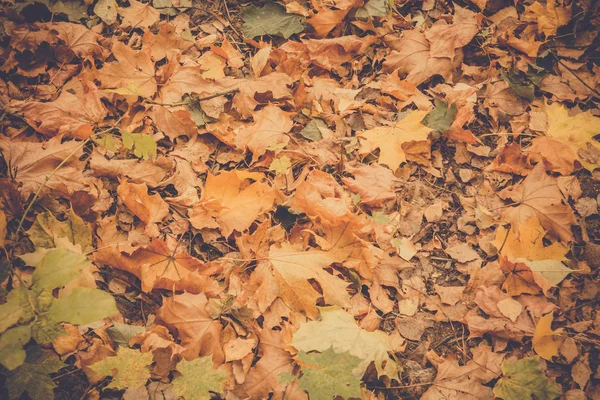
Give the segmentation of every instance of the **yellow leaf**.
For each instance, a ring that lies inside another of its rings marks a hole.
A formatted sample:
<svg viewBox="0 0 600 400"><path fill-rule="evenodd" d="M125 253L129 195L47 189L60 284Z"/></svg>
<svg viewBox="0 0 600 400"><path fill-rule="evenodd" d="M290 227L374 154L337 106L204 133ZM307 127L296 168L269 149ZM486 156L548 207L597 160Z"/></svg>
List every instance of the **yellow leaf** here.
<svg viewBox="0 0 600 400"><path fill-rule="evenodd" d="M555 340L553 336L562 333L562 328L552 332L551 326L553 319L553 314L550 313L540 318L536 327L532 342L535 352L543 358L550 361L553 356L558 356L558 350L563 340Z"/></svg>
<svg viewBox="0 0 600 400"><path fill-rule="evenodd" d="M424 111L414 111L408 115L394 125L378 127L362 132L359 136L366 140L361 142L361 146L359 151L361 155L369 154L379 147L380 151L379 163L387 165L390 169L395 170L409 158L415 161L426 163L429 158L430 148L430 143L428 139L429 133L433 130L421 124L421 120L428 114Z"/></svg>
<svg viewBox="0 0 600 400"><path fill-rule="evenodd" d="M241 186L245 178L260 179L263 175L234 170L221 173L217 175L208 174L201 201L194 206L190 213L190 221L196 229L209 228L220 228L224 236L228 236L235 230L241 232L248 228L256 218L271 209L275 200L275 190L265 183L255 182L241 191Z"/></svg>
<svg viewBox="0 0 600 400"><path fill-rule="evenodd" d="M600 151L600 143L593 139L600 131L600 118L595 116L589 111L582 112L574 116L569 116L568 109L563 106L560 103L556 102L549 105L545 105L545 110L548 120L547 136L553 138L562 142L571 148L578 155L578 159L585 168L592 172L596 168L600 167L600 161L596 156L595 163L582 159L580 150L586 150L588 143Z"/></svg>
<svg viewBox="0 0 600 400"><path fill-rule="evenodd" d="M299 311L304 311L309 316L313 317L317 315L316 301L321 296L312 286L308 279L314 279L319 283L323 291L323 296L326 303L338 305L344 307L350 307L350 296L345 289L349 283L329 273L323 269L338 261L332 252L318 251L303 251L298 247L284 243L281 247L271 246L269 258L273 268L273 274L280 290L279 295L290 307Z"/></svg>
<svg viewBox="0 0 600 400"><path fill-rule="evenodd" d="M532 260L566 260L565 255L570 249L559 242L555 242L549 246L544 246L543 239L546 233L536 216L532 216L523 224L519 226L519 234L512 227L507 233L507 229L502 226L498 227L494 244L499 251L501 255L508 257L512 261L521 258Z"/></svg>

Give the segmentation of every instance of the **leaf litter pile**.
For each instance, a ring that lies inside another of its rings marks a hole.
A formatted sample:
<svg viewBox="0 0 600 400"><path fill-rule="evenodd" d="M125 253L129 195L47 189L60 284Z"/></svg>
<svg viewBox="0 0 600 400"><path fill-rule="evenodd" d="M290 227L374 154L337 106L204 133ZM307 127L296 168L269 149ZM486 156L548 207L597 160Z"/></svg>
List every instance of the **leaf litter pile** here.
<svg viewBox="0 0 600 400"><path fill-rule="evenodd" d="M600 4L593 0L457 1L326 0L266 2L159 0L148 2L104 0L67 1L4 2L1 21L0 245L1 249L0 353L2 398L17 399L409 399L600 399L598 280L600 261L600 176L599 45Z"/></svg>

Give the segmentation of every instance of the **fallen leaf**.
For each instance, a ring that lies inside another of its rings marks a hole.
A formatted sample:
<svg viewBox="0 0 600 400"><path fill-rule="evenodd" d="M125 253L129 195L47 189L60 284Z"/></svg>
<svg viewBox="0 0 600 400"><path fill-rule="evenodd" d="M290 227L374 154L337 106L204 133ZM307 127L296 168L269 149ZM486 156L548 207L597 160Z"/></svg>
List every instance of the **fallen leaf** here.
<svg viewBox="0 0 600 400"><path fill-rule="evenodd" d="M120 88L130 88L136 94L150 98L157 92L157 83L155 78L154 65L147 50L136 51L121 42L116 42L111 51L118 62L106 63L97 73L97 78L102 84L101 88L107 88L111 89ZM133 3L141 4L133 0Z"/></svg>
<svg viewBox="0 0 600 400"><path fill-rule="evenodd" d="M37 131L47 136L52 137L57 135L80 139L87 139L92 135L94 128L102 123L108 113L102 104L98 91L92 83L87 83L87 93L72 94L64 90L55 101L47 102L25 102L11 107L16 113L22 113L25 120Z"/></svg>
<svg viewBox="0 0 600 400"><path fill-rule="evenodd" d="M117 189L117 194L121 200L129 209L135 215L146 224L146 232L151 236L158 237L158 229L155 224L160 222L169 214L169 208L166 202L158 194L148 195L148 187L143 183L139 184L129 183L126 179L122 179Z"/></svg>
<svg viewBox="0 0 600 400"><path fill-rule="evenodd" d="M137 350L124 347L120 347L116 356L107 358L88 367L96 377L101 378L108 376L112 377L112 382L106 387L118 389L123 389L131 387L140 387L144 386L150 377L150 371L148 367L152 362L152 353L141 353Z"/></svg>
<svg viewBox="0 0 600 400"><path fill-rule="evenodd" d="M201 357L191 361L184 360L179 362L177 366L177 370L181 375L173 380L173 390L177 395L185 398L203 400L209 400L211 396L210 392L214 392L218 393L222 392L227 377L224 371L214 369L211 357Z"/></svg>
<svg viewBox="0 0 600 400"><path fill-rule="evenodd" d="M343 181L351 191L360 195L360 202L367 205L375 207L381 206L388 200L395 199L396 195L393 189L394 185L395 177L390 170L377 164L361 165L357 167L348 167L345 169L353 175L355 179L343 178Z"/></svg>
<svg viewBox="0 0 600 400"><path fill-rule="evenodd" d="M552 237L558 238L563 241L569 241L574 238L570 227L577 222L571 208L565 204L565 199L560 191L556 178L546 174L544 167L540 162L519 185L503 190L498 194L505 199L512 199L516 207L508 207L503 210L503 217L518 229L523 225L533 216L537 216L542 225Z"/></svg>
<svg viewBox="0 0 600 400"><path fill-rule="evenodd" d="M495 385L493 389L494 395L503 399L508 400L536 397L541 400L553 400L562 394L560 387L553 378L548 378L540 367L540 360L538 356L525 358L515 361L504 361L502 365L502 378Z"/></svg>
<svg viewBox="0 0 600 400"><path fill-rule="evenodd" d="M324 268L328 267L336 261L335 255L331 252L317 251L318 250L304 251L296 246L285 244L280 247L272 246L269 253L269 260L272 266L272 272L279 287L279 296L293 309L306 312L309 316L316 316L318 310L316 306L317 300L321 296L313 287L307 279L313 279L320 283L326 303L346 307L350 307L350 296L345 289L349 283L327 272Z"/></svg>
<svg viewBox="0 0 600 400"><path fill-rule="evenodd" d="M570 21L572 13L571 9L571 5L565 7L560 1L558 6L552 1L548 2L545 6L537 1L536 2L525 7L526 11L525 16L537 22L538 30L539 32L543 32L547 38L557 33L557 29Z"/></svg>
<svg viewBox="0 0 600 400"><path fill-rule="evenodd" d="M424 34L418 30L403 31L403 36L390 44L393 50L385 59L384 66L386 72L397 70L406 75L406 80L417 85L418 85L428 80L435 75L440 75L447 80L451 80L453 65L451 59L444 57L440 58L432 56L429 42Z"/></svg>
<svg viewBox="0 0 600 400"><path fill-rule="evenodd" d="M421 124L421 122L425 116L425 112L419 111L412 111L398 122L393 125L377 127L363 132L358 135L365 140L361 141L360 154L365 155L370 153L379 148L380 152L379 163L387 165L390 169L395 170L403 163L409 159L427 164L430 154L430 149L429 134L432 130Z"/></svg>
<svg viewBox="0 0 600 400"><path fill-rule="evenodd" d="M385 375L391 378L397 376L400 367L390 360L388 352L394 351L390 337L381 331L369 332L359 327L352 316L336 306L320 307L321 320L304 323L293 336L291 344L297 349L303 351L318 351L323 352L330 348L337 352L347 352L363 361L359 365L359 373L363 373L371 362L374 362L379 376Z"/></svg>
<svg viewBox="0 0 600 400"><path fill-rule="evenodd" d="M122 17L121 27L149 28L160 20L160 12L154 8L149 4L145 4L135 0L129 0L129 7L118 7L118 12Z"/></svg>
<svg viewBox="0 0 600 400"><path fill-rule="evenodd" d="M269 1L261 8L251 5L243 9L243 16L244 22L243 29L245 37L253 38L258 36L269 35L280 36L287 39L292 35L303 31L304 27L299 17L292 14L286 14L285 8L278 4Z"/></svg>
<svg viewBox="0 0 600 400"><path fill-rule="evenodd" d="M163 306L157 311L157 318L173 331L176 331L181 341L181 345L186 349L183 355L186 360L192 360L200 356L200 357L212 355L212 359L216 362L220 362L225 358L220 343L221 329L221 325L218 320L215 320L211 317L208 305L208 300L204 294L196 294L185 293L163 299Z"/></svg>
<svg viewBox="0 0 600 400"><path fill-rule="evenodd" d="M521 304L511 298L507 298L497 303L499 309L502 314L508 318L514 323L523 310L523 308Z"/></svg>
<svg viewBox="0 0 600 400"><path fill-rule="evenodd" d="M553 356L558 356L558 350L563 340L555 340L554 336L562 333L562 329L552 331L551 326L553 319L553 314L549 313L538 320L532 341L534 350L538 355L547 360L551 360Z"/></svg>
<svg viewBox="0 0 600 400"><path fill-rule="evenodd" d="M253 157L254 162L269 149L284 148L289 141L289 137L285 134L289 132L293 125L290 114L275 106L268 106L263 109L253 114L254 123L240 128L236 131L236 145L241 148L247 148L252 151Z"/></svg>
<svg viewBox="0 0 600 400"><path fill-rule="evenodd" d="M272 209L275 199L275 191L265 183L255 182L241 190L242 183L248 178L257 179L263 178L261 174L246 174L235 171L226 171L216 176L209 173L200 202L195 205L190 213L190 221L195 228L220 228L224 236L228 237L233 231L244 232L259 216Z"/></svg>
<svg viewBox="0 0 600 400"><path fill-rule="evenodd" d="M548 126L546 134L551 138L559 141L570 147L578 156L579 160L584 167L590 171L596 168L600 167L600 160L597 159L595 163L586 160L580 156L579 151L586 148L589 143L594 149L600 149L600 144L593 137L599 133L598 127L600 122L600 118L595 116L589 111L582 112L574 116L570 116L567 108L557 102L547 105L543 108L548 116Z"/></svg>

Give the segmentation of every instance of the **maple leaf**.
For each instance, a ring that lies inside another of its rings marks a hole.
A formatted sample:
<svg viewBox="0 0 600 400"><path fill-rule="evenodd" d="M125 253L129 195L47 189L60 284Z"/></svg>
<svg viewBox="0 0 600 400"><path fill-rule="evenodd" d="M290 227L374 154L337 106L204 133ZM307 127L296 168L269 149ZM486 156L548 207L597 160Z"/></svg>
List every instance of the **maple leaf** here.
<svg viewBox="0 0 600 400"><path fill-rule="evenodd" d="M52 353L44 351L38 346L30 346L27 351L27 355L24 364L9 375L8 382L8 394L11 399L18 399L25 391L31 398L38 399L54 398L54 394L53 389L57 386L48 374L54 373L67 365L61 361Z"/></svg>
<svg viewBox="0 0 600 400"><path fill-rule="evenodd" d="M95 363L88 367L96 376L101 377L111 376L112 380L107 387L110 388L120 389L140 387L144 386L150 377L150 373L149 366L153 360L152 352L142 353L137 350L124 347L120 347L115 357L108 357L101 361Z"/></svg>
<svg viewBox="0 0 600 400"><path fill-rule="evenodd" d="M341 23L350 10L349 9L333 10L329 8L325 7L317 7L316 10L318 12L306 20L314 29L319 36L324 37L332 30Z"/></svg>
<svg viewBox="0 0 600 400"><path fill-rule="evenodd" d="M315 279L320 285L323 291L323 297L327 303L350 307L350 297L346 290L347 282L329 273L323 269L337 261L333 253L314 250L304 251L299 247L284 243L280 247L273 245L270 250L269 257L274 277L279 287L279 296L291 307L299 311L304 311L309 316L313 317L317 315L316 301L321 295L313 288L307 279Z"/></svg>
<svg viewBox="0 0 600 400"><path fill-rule="evenodd" d="M187 399L209 400L211 396L209 392L214 392L218 393L222 392L224 382L228 379L224 371L214 369L213 362L211 357L201 357L191 361L182 361L178 363L177 370L181 375L173 380L173 389L176 394Z"/></svg>
<svg viewBox="0 0 600 400"><path fill-rule="evenodd" d="M593 158L581 157L581 151L586 148L588 144L594 148L600 151L600 143L593 138L600 132L598 126L600 126L600 118L593 115L590 111L586 111L573 116L569 116L568 109L556 102L549 105L547 103L544 108L548 118L547 136L563 143L570 147L578 156L578 159L585 168L592 172L596 168L600 167L600 159L597 157Z"/></svg>
<svg viewBox="0 0 600 400"><path fill-rule="evenodd" d="M361 359L347 352L336 353L331 347L327 350L320 353L312 353L308 354L301 351L296 358L302 367L302 375L298 380L298 389L306 391L309 395L311 400L329 400L338 396L345 398L361 398L360 378L352 374L353 369L355 369L361 361Z"/></svg>
<svg viewBox="0 0 600 400"><path fill-rule="evenodd" d="M110 248L102 249L95 254L95 261L128 271L139 277L142 282L142 289L149 292L154 288L163 288L185 290L196 292L195 284L208 290L208 282L202 281L202 277L195 272L204 265L201 261L184 252L183 248L170 241L165 242L159 239L153 239L149 245L139 247L129 254Z"/></svg>
<svg viewBox="0 0 600 400"><path fill-rule="evenodd" d="M274 72L267 75L244 81L243 84L238 84L239 92L233 97L233 106L243 117L248 118L252 117L256 123L256 116L258 113L254 111L262 102L256 99L268 95L272 96L273 100L284 100L292 97L292 91L287 87L293 84L294 79L285 73ZM264 109L269 108L271 112L275 112L276 118L280 123L284 120L289 120L290 113L284 113L281 109L277 110L275 106L269 105ZM269 119L269 113L262 111L260 119ZM268 140L264 147L271 144Z"/></svg>
<svg viewBox="0 0 600 400"><path fill-rule="evenodd" d="M390 169L395 170L409 158L417 162L427 163L430 156L430 150L429 133L433 130L421 124L421 122L427 113L421 111L412 111L402 119L393 125L377 127L360 133L359 136L365 139L361 144L359 152L363 155L370 153L379 147L380 151L379 163L387 165Z"/></svg>
<svg viewBox="0 0 600 400"><path fill-rule="evenodd" d="M509 231L501 225L497 229L494 244L499 251L501 255L505 256L514 261L516 259L541 260L565 260L568 252L570 248L559 242L555 242L548 246L544 245L543 241L546 231L542 227L538 218L534 216L525 221L518 229L511 227Z"/></svg>
<svg viewBox="0 0 600 400"><path fill-rule="evenodd" d="M430 57L447 58L454 58L456 50L465 46L469 43L478 32L482 16L459 6L455 8L452 24L447 24L440 19L429 28L424 35L431 44L430 53Z"/></svg>
<svg viewBox="0 0 600 400"><path fill-rule="evenodd" d="M492 398L492 389L482 384L496 377L494 370L497 368L495 364L499 365L503 356L491 353L488 348L487 353L485 350L475 353L474 359L469 361L466 365L460 366L456 360L451 358L445 360L437 365L437 374L435 380L430 388L422 395L421 399L426 400L443 399L467 399L471 400ZM489 368L487 364L491 364Z"/></svg>
<svg viewBox="0 0 600 400"><path fill-rule="evenodd" d="M269 105L263 109L253 114L254 123L237 129L235 142L238 147L243 148L247 148L252 151L254 162L268 150L279 146L284 147L289 143L289 137L285 134L289 132L293 125L290 114L282 110L278 107Z"/></svg>
<svg viewBox="0 0 600 400"><path fill-rule="evenodd" d="M160 12L154 8L149 4L145 4L135 0L129 0L129 7L118 7L118 13L123 17L121 27L128 27L147 28L157 23L160 19Z"/></svg>
<svg viewBox="0 0 600 400"><path fill-rule="evenodd" d="M186 350L182 354L187 360L191 360L200 356L207 356L212 354L215 361L224 359L223 351L220 343L221 329L221 325L218 320L214 320L210 313L208 305L208 300L204 294L195 294L185 293L180 295L164 298L162 307L157 312L157 317L168 327L177 331L182 345Z"/></svg>
<svg viewBox="0 0 600 400"><path fill-rule="evenodd" d="M270 211L275 200L275 191L269 185L259 182L254 182L241 191L241 185L247 178L262 179L262 174L246 174L241 171L233 171L224 171L217 175L208 174L201 201L194 206L190 213L190 221L193 226L199 229L204 228L220 228L224 236L228 237L234 230L241 232L250 227L254 220L264 213Z"/></svg>
<svg viewBox="0 0 600 400"><path fill-rule="evenodd" d="M357 325L354 317L336 306L319 307L320 320L308 322L302 325L294 335L291 344L297 349L303 351L318 351L323 352L330 348L337 352L347 352L361 359L357 373L363 374L370 363L374 362L379 376L385 375L391 378L397 378L400 367L388 357L388 352L393 352L393 347L390 337L380 331L371 332L364 330Z"/></svg>
<svg viewBox="0 0 600 400"><path fill-rule="evenodd" d="M158 229L155 224L160 222L169 214L169 208L166 202L158 194L148 195L148 187L143 183L139 184L129 183L126 179L122 179L117 189L117 194L121 200L129 209L135 215L146 224L146 233L152 236L158 236Z"/></svg>
<svg viewBox="0 0 600 400"><path fill-rule="evenodd" d="M91 83L86 83L87 92L75 94L63 90L55 101L47 102L40 102L34 101L17 104L9 107L15 112L23 114L23 118L37 131L50 137L58 135L80 139L86 139L92 135L94 127L103 122L107 112L102 103L96 87Z"/></svg>
<svg viewBox="0 0 600 400"><path fill-rule="evenodd" d="M274 392L274 398L281 399L294 394L296 385L281 381L280 376L293 373L294 367L294 362L290 353L285 349L287 345L285 339L289 333L268 329L257 330L257 334L260 340L258 348L258 354L260 358L252 368L250 369L242 386L247 395L253 398L269 398L269 393ZM299 399L307 398L305 395Z"/></svg>
<svg viewBox="0 0 600 400"><path fill-rule="evenodd" d="M116 42L112 49L112 53L118 62L106 63L97 73L97 79L102 82L102 87L111 89L118 88L134 88L136 94L150 98L157 92L157 84L154 72L154 64L151 59L149 52L144 50L136 51L121 42Z"/></svg>
<svg viewBox="0 0 600 400"><path fill-rule="evenodd" d="M508 274L502 286L505 291L512 296L517 296L524 293L529 294L537 294L540 292L541 288L536 284L534 275L530 268L523 262L510 262L507 257L500 257L500 269Z"/></svg>
<svg viewBox="0 0 600 400"><path fill-rule="evenodd" d="M343 181L351 191L360 195L361 203L375 207L382 206L385 201L396 198L396 194L393 190L395 177L391 170L376 164L370 165L361 165L355 168L351 167L346 168L347 171L354 175L354 179L347 178L343 178Z"/></svg>
<svg viewBox="0 0 600 400"><path fill-rule="evenodd" d="M538 31L544 33L548 39L548 37L556 34L558 28L566 24L570 21L572 13L571 6L564 6L560 1L558 8L554 1L547 2L546 6L537 1L536 2L525 7L526 11L525 16L536 21L538 27Z"/></svg>
<svg viewBox="0 0 600 400"><path fill-rule="evenodd" d="M488 170L510 173L514 173L520 175L527 175L532 167L529 154L523 153L519 144L517 143L511 143L513 144L506 145L487 168Z"/></svg>
<svg viewBox="0 0 600 400"><path fill-rule="evenodd" d="M133 159L113 159L109 160L103 155L99 151L95 151L91 156L89 165L94 176L99 177L117 178L126 177L132 182L137 184L144 183L151 188L157 188L170 171L172 164L170 161L164 158L157 158L152 162Z"/></svg>
<svg viewBox="0 0 600 400"><path fill-rule="evenodd" d="M261 8L251 5L243 9L243 16L244 22L243 29L245 37L253 38L257 36L270 35L280 36L286 39L292 35L303 31L304 27L299 17L292 14L286 14L285 8L274 2L269 1Z"/></svg>
<svg viewBox="0 0 600 400"><path fill-rule="evenodd" d="M100 35L84 26L85 25L63 22L53 23L45 25L49 28L57 32L57 37L64 42L67 47L76 55L79 57L92 57L105 58L103 47L98 42Z"/></svg>
<svg viewBox="0 0 600 400"><path fill-rule="evenodd" d="M86 190L86 182L82 175L83 165L79 158L83 153L80 142L70 141L62 143L62 137L57 136L46 142L39 143L35 142L19 142L0 135L0 148L6 161L16 180L22 183L20 190L22 198L26 199L42 187L47 188L49 192L60 193L67 197L76 191ZM52 177L46 178L53 173ZM61 163L61 167L56 169Z"/></svg>
<svg viewBox="0 0 600 400"><path fill-rule="evenodd" d="M574 238L570 227L577 222L571 207L565 204L565 200L559 188L557 179L547 174L542 163L538 163L525 179L515 187L505 189L498 194L505 199L509 198L515 201L516 206L503 209L503 217L512 224L517 230L533 216L537 216L542 225L552 237L556 237L563 241L569 241Z"/></svg>
<svg viewBox="0 0 600 400"><path fill-rule="evenodd" d="M446 80L451 81L453 65L451 58L441 57L432 57L430 44L425 35L418 30L403 31L403 36L399 39L393 38L385 41L394 49L387 57L384 63L384 67L387 72L397 70L406 75L406 80L417 85L421 84L435 75L440 75Z"/></svg>
<svg viewBox="0 0 600 400"><path fill-rule="evenodd" d="M503 376L495 385L493 389L494 395L505 400L516 400L526 398L535 398L541 400L553 400L562 394L562 391L554 379L547 378L544 372L540 367L540 360L538 356L533 357L529 357L513 362L507 360L502 363L502 370Z"/></svg>
<svg viewBox="0 0 600 400"><path fill-rule="evenodd" d="M148 48L151 59L154 61L158 61L164 58L172 58L173 56L186 50L193 46L193 42L184 39L179 35L177 33L175 25L167 24L161 24L157 35L146 29L142 40L144 49Z"/></svg>
<svg viewBox="0 0 600 400"><path fill-rule="evenodd" d="M563 143L562 141L543 136L532 139L531 146L527 151L531 154L539 154L542 158L547 170L554 172L557 172L565 176L570 175L576 168L580 164L576 164L577 158L577 152L567 144Z"/></svg>
<svg viewBox="0 0 600 400"><path fill-rule="evenodd" d="M59 221L52 213L48 211L38 214L34 222L26 233L37 248L55 248L59 239L64 238L68 239L73 245L80 245L82 251L88 251L92 249L92 232L85 222L70 208L69 218L63 221Z"/></svg>
<svg viewBox="0 0 600 400"><path fill-rule="evenodd" d="M552 331L551 326L553 319L553 314L549 313L544 316L538 321L532 341L533 347L538 355L547 360L551 360L553 356L558 356L558 350L563 340L555 340L553 337L562 333L562 329Z"/></svg>

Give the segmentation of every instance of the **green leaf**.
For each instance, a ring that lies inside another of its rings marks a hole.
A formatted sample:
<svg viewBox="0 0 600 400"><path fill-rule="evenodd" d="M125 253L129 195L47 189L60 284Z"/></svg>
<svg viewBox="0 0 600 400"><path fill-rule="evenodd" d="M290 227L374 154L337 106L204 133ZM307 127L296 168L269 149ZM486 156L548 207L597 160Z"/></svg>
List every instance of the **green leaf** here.
<svg viewBox="0 0 600 400"><path fill-rule="evenodd" d="M31 294L29 290L22 286L19 286L7 294L5 304L0 305L0 333L4 332L10 327L19 323L26 323L32 320L34 316L34 311L31 304L29 296Z"/></svg>
<svg viewBox="0 0 600 400"><path fill-rule="evenodd" d="M132 349L125 347L120 347L116 356L107 358L92 365L90 367L94 372L103 377L112 376L113 378L107 388L114 388L118 389L133 388L144 386L150 377L149 365L153 362L153 356L152 352L141 353L139 350Z"/></svg>
<svg viewBox="0 0 600 400"><path fill-rule="evenodd" d="M36 320L31 326L31 333L32 337L37 343L42 344L49 344L58 338L66 333L65 329L58 323L61 321L57 321L50 318L46 314Z"/></svg>
<svg viewBox="0 0 600 400"><path fill-rule="evenodd" d="M502 368L503 376L494 386L493 391L496 396L505 400L511 400L532 399L534 395L537 400L552 400L560 396L562 393L560 386L556 383L554 379L547 378L544 372L540 367L540 356L535 356L521 359L515 362L503 361Z"/></svg>
<svg viewBox="0 0 600 400"><path fill-rule="evenodd" d="M352 374L352 371L357 368L362 360L347 352L337 353L330 347L329 349L321 353L310 353L300 352L297 357L302 368L302 375L298 382L298 388L307 391L311 400L330 400L337 396L348 398L352 397L361 398L360 378Z"/></svg>
<svg viewBox="0 0 600 400"><path fill-rule="evenodd" d="M276 175L284 174L290 169L291 165L291 160L285 155L281 157L273 160L269 167L269 170L275 172Z"/></svg>
<svg viewBox="0 0 600 400"><path fill-rule="evenodd" d="M131 339L137 335L145 332L146 331L145 327L141 326L129 325L115 322L112 327L108 328L107 332L110 338L116 343L120 345L127 345Z"/></svg>
<svg viewBox="0 0 600 400"><path fill-rule="evenodd" d="M356 19L367 19L370 17L384 17L388 15L391 9L390 0L369 0L363 7L359 8L356 12Z"/></svg>
<svg viewBox="0 0 600 400"><path fill-rule="evenodd" d="M213 364L212 357L203 357L190 361L182 361L177 365L177 369L182 375L174 379L172 383L173 391L179 396L185 397L186 399L203 400L209 400L211 397L209 391L219 393L223 391L222 383L227 380L225 372L221 370L214 369Z"/></svg>
<svg viewBox="0 0 600 400"><path fill-rule="evenodd" d="M125 131L121 131L121 135L123 143L126 149L133 150L134 155L139 158L146 160L156 159L157 155L157 146L153 136L136 133L129 133Z"/></svg>
<svg viewBox="0 0 600 400"><path fill-rule="evenodd" d="M66 249L54 249L46 252L39 265L32 265L36 268L32 276L33 285L32 289L37 293L47 289L59 288L67 284L79 275L81 271L91 267L91 264L86 257Z"/></svg>
<svg viewBox="0 0 600 400"><path fill-rule="evenodd" d="M370 217L369 215L369 218L378 224L389 224L391 221L386 213L379 211L374 211Z"/></svg>
<svg viewBox="0 0 600 400"><path fill-rule="evenodd" d="M308 322L302 325L294 335L291 344L300 351L318 351L323 352L332 347L335 352L347 352L361 359L356 373L361 376L372 361L374 362L379 376L385 375L391 378L397 378L400 366L389 358L388 353L393 351L394 347L389 336L381 331L369 332L358 326L353 316L335 305L328 307L319 307L321 320Z"/></svg>
<svg viewBox="0 0 600 400"><path fill-rule="evenodd" d="M116 146L116 144L114 136L107 134L95 138L94 142L105 149L113 152L117 152L119 150Z"/></svg>
<svg viewBox="0 0 600 400"><path fill-rule="evenodd" d="M31 399L54 399L53 390L56 386L49 375L66 366L63 362L58 359L53 353L43 351L39 346L33 346L28 348L25 363L13 372L7 379L9 397L12 399L17 399L26 391Z"/></svg>
<svg viewBox="0 0 600 400"><path fill-rule="evenodd" d="M319 119L313 119L304 127L300 133L305 139L312 141L318 141L323 138L322 134L321 129L329 129L325 122Z"/></svg>
<svg viewBox="0 0 600 400"><path fill-rule="evenodd" d="M244 23L242 27L245 37L252 38L264 35L273 35L282 37L287 39L292 35L304 31L304 26L298 16L286 13L285 7L271 1L267 1L263 7L259 8L253 5L247 7L242 9Z"/></svg>
<svg viewBox="0 0 600 400"><path fill-rule="evenodd" d="M69 219L61 221L55 218L53 214L47 211L39 214L31 227L27 232L28 235L35 247L50 248L57 247L55 240L61 238L66 238L75 245L79 244L84 252L92 249L92 236L91 231L87 224L71 209Z"/></svg>
<svg viewBox="0 0 600 400"><path fill-rule="evenodd" d="M454 120L455 115L457 111L457 106L453 103L449 108L447 103L443 101L436 101L436 107L420 122L429 128L433 129L442 133L448 130Z"/></svg>
<svg viewBox="0 0 600 400"><path fill-rule="evenodd" d="M49 311L49 317L58 322L66 322L78 325L83 325L114 315L118 313L115 300L109 293L96 289L81 287L76 287L69 295L60 298L53 303Z"/></svg>
<svg viewBox="0 0 600 400"><path fill-rule="evenodd" d="M23 347L31 338L31 328L27 324L10 329L0 336L0 364L10 370L13 370L23 364L27 355Z"/></svg>

